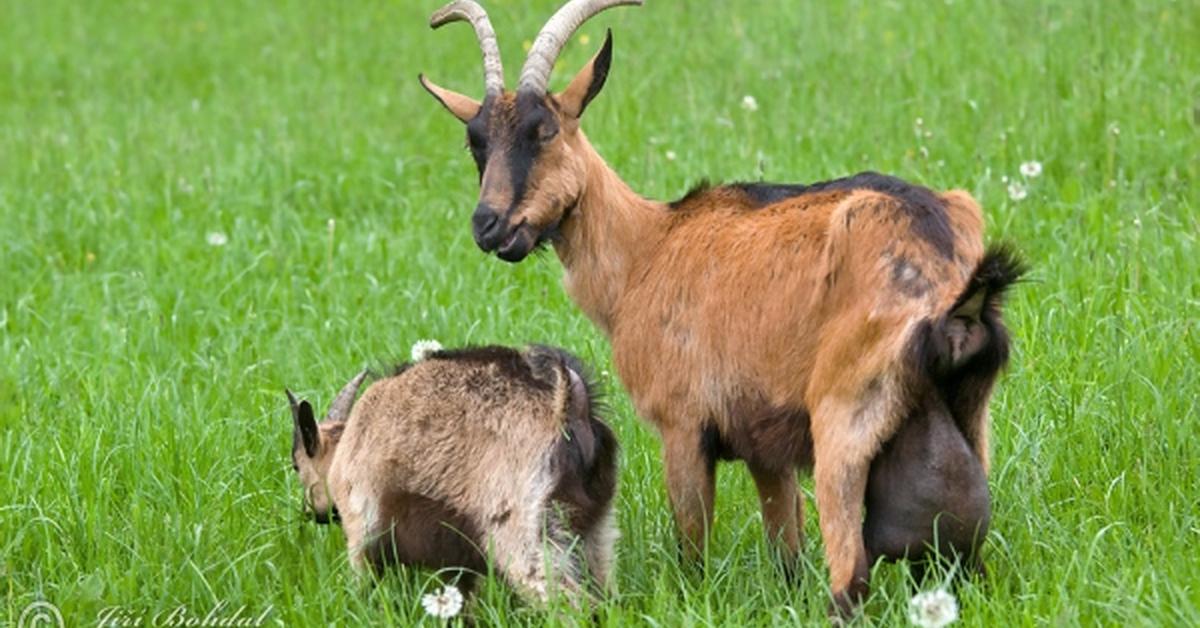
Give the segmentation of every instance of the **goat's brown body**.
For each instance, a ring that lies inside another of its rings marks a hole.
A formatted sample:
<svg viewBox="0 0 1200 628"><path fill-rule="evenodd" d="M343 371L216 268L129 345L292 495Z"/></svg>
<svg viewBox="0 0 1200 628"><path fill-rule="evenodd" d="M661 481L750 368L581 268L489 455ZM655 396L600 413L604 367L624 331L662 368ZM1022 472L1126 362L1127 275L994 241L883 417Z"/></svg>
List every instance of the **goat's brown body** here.
<svg viewBox="0 0 1200 628"><path fill-rule="evenodd" d="M936 193L886 177L867 175L807 188L730 186L699 191L670 206L639 198L595 155L586 190L555 246L565 266L565 286L575 301L611 338L615 366L640 415L656 426L662 435L669 492L681 531L693 547L700 547L713 510L713 465L717 458L745 460L758 487L768 534L797 551L802 529L802 506L795 470L815 467L817 498L834 591L847 606L866 589L868 558L861 534L862 511L870 463L921 395L935 387L915 358L921 325L946 318L984 257L982 216L976 203L965 192ZM954 419L982 468L987 469L987 401L998 366L972 381L973 392L956 396Z"/></svg>

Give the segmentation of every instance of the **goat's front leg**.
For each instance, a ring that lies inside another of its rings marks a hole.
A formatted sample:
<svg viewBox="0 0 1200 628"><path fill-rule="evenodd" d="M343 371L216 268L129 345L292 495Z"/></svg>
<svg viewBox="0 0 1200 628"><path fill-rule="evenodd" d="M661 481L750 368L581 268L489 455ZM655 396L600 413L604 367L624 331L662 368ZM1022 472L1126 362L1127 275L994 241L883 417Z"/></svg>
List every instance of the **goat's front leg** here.
<svg viewBox="0 0 1200 628"><path fill-rule="evenodd" d="M713 445L708 443L702 430L694 429L672 428L662 430L664 460L668 493L681 539L681 553L685 560L693 561L703 557L706 537L713 518L715 454Z"/></svg>
<svg viewBox="0 0 1200 628"><path fill-rule="evenodd" d="M347 512L342 515L341 526L346 538L349 563L352 569L357 575L362 576L367 574L366 545L368 540L363 517L357 513Z"/></svg>
<svg viewBox="0 0 1200 628"><path fill-rule="evenodd" d="M833 600L831 613L843 617L851 614L858 604L868 593L869 563L862 532L865 494L870 465L882 442L894 427L893 409L885 396L850 401L829 399L821 403L813 417L814 479L820 527L824 543Z"/></svg>

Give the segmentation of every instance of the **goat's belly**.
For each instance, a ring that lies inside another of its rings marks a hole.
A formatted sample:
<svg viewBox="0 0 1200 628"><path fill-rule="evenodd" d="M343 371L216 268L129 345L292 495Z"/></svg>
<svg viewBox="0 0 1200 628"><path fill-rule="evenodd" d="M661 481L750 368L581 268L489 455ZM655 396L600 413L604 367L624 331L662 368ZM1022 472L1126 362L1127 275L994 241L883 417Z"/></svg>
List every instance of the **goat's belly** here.
<svg viewBox="0 0 1200 628"><path fill-rule="evenodd" d="M872 464L867 487L864 541L872 560L879 557L920 559L932 550L943 555L973 556L986 533L990 519L990 498L983 468L948 414L941 409L908 418L896 435L883 449Z"/></svg>
<svg viewBox="0 0 1200 628"><path fill-rule="evenodd" d="M381 507L380 517L366 533L368 541L367 556L375 565L400 564L438 569L445 568L461 568L478 571L486 569L486 560L477 548L483 546L472 524L436 500L412 493L393 494Z"/></svg>
<svg viewBox="0 0 1200 628"><path fill-rule="evenodd" d="M724 420L716 422L719 447L717 452L722 459L742 460L750 465L764 470L785 471L799 467L804 468L812 466L812 446L810 416L805 407L778 407L760 402L731 403Z"/></svg>

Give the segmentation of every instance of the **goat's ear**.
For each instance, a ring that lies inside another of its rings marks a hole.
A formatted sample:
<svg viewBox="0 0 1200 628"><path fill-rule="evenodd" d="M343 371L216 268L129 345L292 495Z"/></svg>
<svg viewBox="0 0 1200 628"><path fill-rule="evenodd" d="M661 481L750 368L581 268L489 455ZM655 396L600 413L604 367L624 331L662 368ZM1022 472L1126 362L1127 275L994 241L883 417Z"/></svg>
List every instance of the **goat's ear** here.
<svg viewBox="0 0 1200 628"><path fill-rule="evenodd" d="M293 409L295 431L302 443L306 454L311 458L318 454L319 438L319 432L311 404L306 400L302 400Z"/></svg>
<svg viewBox="0 0 1200 628"><path fill-rule="evenodd" d="M605 83L611 62L612 56L612 37L610 29L606 34L606 39L600 50L591 60L572 80L565 90L559 94L558 101L567 115L573 118L579 118L593 98L597 95Z"/></svg>
<svg viewBox="0 0 1200 628"><path fill-rule="evenodd" d="M419 80L423 87L449 111L463 123L469 122L480 112L481 102L462 94L439 86L428 80L424 75L420 73Z"/></svg>
<svg viewBox="0 0 1200 628"><path fill-rule="evenodd" d="M984 307L987 294L985 289L979 289L964 300L958 307L953 310L952 315L954 317L966 318L975 321L979 320Z"/></svg>

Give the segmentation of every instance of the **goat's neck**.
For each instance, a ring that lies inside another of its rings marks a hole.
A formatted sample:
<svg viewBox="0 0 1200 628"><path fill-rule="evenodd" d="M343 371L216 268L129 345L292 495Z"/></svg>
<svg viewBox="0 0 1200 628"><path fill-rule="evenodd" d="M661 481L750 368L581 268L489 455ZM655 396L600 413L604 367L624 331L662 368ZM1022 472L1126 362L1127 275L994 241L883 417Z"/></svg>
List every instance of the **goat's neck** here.
<svg viewBox="0 0 1200 628"><path fill-rule="evenodd" d="M619 297L626 292L631 277L659 241L664 231L667 215L663 203L643 198L635 192L603 161L580 131L579 142L587 163L585 184L572 214L562 226L562 237L556 241L555 249L565 269L563 284L568 294L584 312L607 334L611 333L612 317Z"/></svg>

